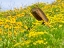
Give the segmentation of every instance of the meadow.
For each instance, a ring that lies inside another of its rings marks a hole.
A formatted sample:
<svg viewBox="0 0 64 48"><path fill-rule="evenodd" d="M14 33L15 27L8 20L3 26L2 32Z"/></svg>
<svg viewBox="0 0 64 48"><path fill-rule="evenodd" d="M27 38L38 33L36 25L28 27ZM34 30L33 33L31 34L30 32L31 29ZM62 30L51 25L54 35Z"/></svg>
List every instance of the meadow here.
<svg viewBox="0 0 64 48"><path fill-rule="evenodd" d="M25 8L20 7L19 9L15 8L13 9L15 10L8 10L0 12L0 48L64 48L64 0L57 0L51 4L43 3L38 3L32 5ZM41 21L39 21L36 19L34 17L31 13L30 10L35 7L36 4L37 4L39 8L41 8L46 15L49 20L49 24L51 25L50 28L46 25L42 24L43 20Z"/></svg>

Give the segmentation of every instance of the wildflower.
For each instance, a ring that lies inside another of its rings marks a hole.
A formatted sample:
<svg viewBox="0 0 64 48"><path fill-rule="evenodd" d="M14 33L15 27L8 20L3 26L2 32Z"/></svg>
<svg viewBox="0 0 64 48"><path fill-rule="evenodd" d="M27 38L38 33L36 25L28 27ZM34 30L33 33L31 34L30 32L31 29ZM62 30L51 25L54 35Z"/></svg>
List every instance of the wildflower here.
<svg viewBox="0 0 64 48"><path fill-rule="evenodd" d="M37 37L38 35L42 35L46 32L30 32L28 35L28 37Z"/></svg>
<svg viewBox="0 0 64 48"><path fill-rule="evenodd" d="M9 26L10 25L6 24L5 23L4 28L9 28Z"/></svg>
<svg viewBox="0 0 64 48"><path fill-rule="evenodd" d="M16 29L17 29L21 28L18 26L13 27Z"/></svg>
<svg viewBox="0 0 64 48"><path fill-rule="evenodd" d="M12 32L10 31L8 31L8 37L11 37L12 36Z"/></svg>
<svg viewBox="0 0 64 48"><path fill-rule="evenodd" d="M16 15L19 17L21 17L25 15L24 13L20 14Z"/></svg>
<svg viewBox="0 0 64 48"><path fill-rule="evenodd" d="M17 25L22 26L22 22L16 22Z"/></svg>
<svg viewBox="0 0 64 48"><path fill-rule="evenodd" d="M2 21L0 21L0 25L3 25L5 23Z"/></svg>
<svg viewBox="0 0 64 48"><path fill-rule="evenodd" d="M43 44L45 42L42 40L37 40L36 43Z"/></svg>
<svg viewBox="0 0 64 48"><path fill-rule="evenodd" d="M28 41L24 41L24 42L26 45L32 42L30 41L32 40L26 40Z"/></svg>
<svg viewBox="0 0 64 48"><path fill-rule="evenodd" d="M44 43L44 40L38 40L32 43L35 45L40 44L42 44Z"/></svg>
<svg viewBox="0 0 64 48"><path fill-rule="evenodd" d="M10 20L6 19L5 23L10 22Z"/></svg>
<svg viewBox="0 0 64 48"><path fill-rule="evenodd" d="M15 23L16 21L16 19L12 18L10 19L10 23Z"/></svg>
<svg viewBox="0 0 64 48"><path fill-rule="evenodd" d="M31 43L31 40L27 40L25 41L21 44L22 46L27 45Z"/></svg>
<svg viewBox="0 0 64 48"><path fill-rule="evenodd" d="M45 33L43 32L38 32L38 36L39 34L43 35Z"/></svg>
<svg viewBox="0 0 64 48"><path fill-rule="evenodd" d="M28 29L28 28L25 24L24 28Z"/></svg>
<svg viewBox="0 0 64 48"><path fill-rule="evenodd" d="M39 25L41 24L43 20L41 21L36 20L36 22L32 22L34 23L32 24Z"/></svg>

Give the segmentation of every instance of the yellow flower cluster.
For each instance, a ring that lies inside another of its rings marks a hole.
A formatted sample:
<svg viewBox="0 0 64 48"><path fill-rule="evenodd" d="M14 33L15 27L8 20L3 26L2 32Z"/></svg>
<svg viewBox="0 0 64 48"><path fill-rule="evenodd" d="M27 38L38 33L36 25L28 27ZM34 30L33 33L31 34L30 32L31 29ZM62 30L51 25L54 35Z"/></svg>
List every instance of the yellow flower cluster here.
<svg viewBox="0 0 64 48"><path fill-rule="evenodd" d="M45 39L50 37L49 36L50 34L55 37L57 35L52 35L56 32L53 31L58 30L58 28L62 29L64 27L63 23L64 25L64 2L61 0L57 0L57 2L52 2L54 3L50 4L40 3L42 4L38 6L41 7L41 8L44 12L49 20L49 22L45 22L46 25L52 24L49 26L54 26L50 28L46 28L48 27L44 25L42 25L43 20L41 21L39 21L35 19L34 18L30 11L33 6L32 7L28 7L24 9L20 8L22 9L16 9L16 8L13 10L8 11L4 12L1 12L0 15L0 41L3 41L1 42L0 42L1 44L2 42L5 43L4 46L6 48L8 47L11 48L9 47L14 48L11 46L17 47L18 48L18 47L22 48L23 46L27 46L28 47L32 44L36 46L38 44L45 44L42 46L46 45L46 47L48 43L49 44L48 40ZM3 47L3 45L2 43L0 46L1 48ZM51 38L51 36L49 40L53 40ZM45 37L40 36L42 35ZM57 37L59 36L58 34ZM41 5L43 4L43 6ZM60 32L59 30L58 32ZM2 45L2 47L1 46Z"/></svg>
<svg viewBox="0 0 64 48"><path fill-rule="evenodd" d="M46 44L48 43L43 41L45 40L38 40L32 43L35 45L40 44Z"/></svg>
<svg viewBox="0 0 64 48"><path fill-rule="evenodd" d="M28 34L27 35L29 38L34 37L38 37L39 35L43 35L48 33L46 32L31 32Z"/></svg>
<svg viewBox="0 0 64 48"><path fill-rule="evenodd" d="M14 46L14 47L20 45L22 46L27 45L31 43L31 40L26 40L28 41L24 41L23 43L16 43Z"/></svg>

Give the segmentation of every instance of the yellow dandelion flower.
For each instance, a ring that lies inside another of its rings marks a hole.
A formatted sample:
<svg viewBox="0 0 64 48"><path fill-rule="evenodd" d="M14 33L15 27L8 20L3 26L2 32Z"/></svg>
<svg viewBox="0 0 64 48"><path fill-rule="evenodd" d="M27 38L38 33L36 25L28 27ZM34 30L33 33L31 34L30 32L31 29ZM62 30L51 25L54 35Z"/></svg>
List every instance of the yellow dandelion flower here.
<svg viewBox="0 0 64 48"><path fill-rule="evenodd" d="M37 31L38 35L43 35L45 33L43 32L38 32Z"/></svg>
<svg viewBox="0 0 64 48"><path fill-rule="evenodd" d="M36 22L31 22L36 25L40 25L41 24L43 20L41 21L36 20Z"/></svg>
<svg viewBox="0 0 64 48"><path fill-rule="evenodd" d="M28 35L29 39L31 37L38 37L38 35L42 35L46 32L30 32Z"/></svg>
<svg viewBox="0 0 64 48"><path fill-rule="evenodd" d="M10 25L6 24L5 23L4 28L9 28L9 26Z"/></svg>
<svg viewBox="0 0 64 48"><path fill-rule="evenodd" d="M10 23L16 23L16 19L15 18L11 18L10 21Z"/></svg>
<svg viewBox="0 0 64 48"><path fill-rule="evenodd" d="M20 14L16 15L19 17L21 17L25 15L24 13Z"/></svg>
<svg viewBox="0 0 64 48"><path fill-rule="evenodd" d="M31 43L31 40L28 40L23 42L27 45Z"/></svg>
<svg viewBox="0 0 64 48"><path fill-rule="evenodd" d="M10 30L8 33L8 37L11 37L12 36L12 32Z"/></svg>
<svg viewBox="0 0 64 48"><path fill-rule="evenodd" d="M13 27L16 29L17 29L21 28L18 26Z"/></svg>
<svg viewBox="0 0 64 48"><path fill-rule="evenodd" d="M25 41L21 44L22 46L27 45L29 45L31 42L31 40L27 40Z"/></svg>
<svg viewBox="0 0 64 48"><path fill-rule="evenodd" d="M24 28L28 29L29 28L25 25L24 24Z"/></svg>
<svg viewBox="0 0 64 48"><path fill-rule="evenodd" d="M44 40L37 40L36 43L43 44L44 42Z"/></svg>
<svg viewBox="0 0 64 48"><path fill-rule="evenodd" d="M11 21L7 19L6 19L5 23L6 21L6 23Z"/></svg>
<svg viewBox="0 0 64 48"><path fill-rule="evenodd" d="M23 26L22 23L23 22L16 22L17 25L22 26Z"/></svg>
<svg viewBox="0 0 64 48"><path fill-rule="evenodd" d="M0 21L0 25L3 25L5 23L2 21Z"/></svg>
<svg viewBox="0 0 64 48"><path fill-rule="evenodd" d="M26 13L22 13L21 16L24 16L25 14Z"/></svg>

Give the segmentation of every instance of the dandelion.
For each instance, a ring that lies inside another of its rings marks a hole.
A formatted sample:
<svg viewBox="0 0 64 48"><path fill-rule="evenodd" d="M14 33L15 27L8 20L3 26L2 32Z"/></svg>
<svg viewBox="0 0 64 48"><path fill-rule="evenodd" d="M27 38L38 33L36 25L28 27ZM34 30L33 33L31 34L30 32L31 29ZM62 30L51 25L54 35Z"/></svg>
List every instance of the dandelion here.
<svg viewBox="0 0 64 48"><path fill-rule="evenodd" d="M4 24L4 22L2 21L0 21L0 26Z"/></svg>
<svg viewBox="0 0 64 48"><path fill-rule="evenodd" d="M23 42L27 45L31 43L31 40L28 40Z"/></svg>
<svg viewBox="0 0 64 48"><path fill-rule="evenodd" d="M22 23L23 22L16 22L17 25L22 26L23 26Z"/></svg>
<svg viewBox="0 0 64 48"><path fill-rule="evenodd" d="M44 43L44 40L38 40L32 43L35 45L40 44L42 44Z"/></svg>
<svg viewBox="0 0 64 48"><path fill-rule="evenodd" d="M6 24L5 23L4 28L9 28L9 26L10 25Z"/></svg>
<svg viewBox="0 0 64 48"><path fill-rule="evenodd" d="M6 19L5 23L10 22L10 20Z"/></svg>
<svg viewBox="0 0 64 48"><path fill-rule="evenodd" d="M31 42L31 40L27 40L22 43L21 44L22 46L27 45L29 45Z"/></svg>
<svg viewBox="0 0 64 48"><path fill-rule="evenodd" d="M23 12L22 14L19 14L15 16L21 17L25 15Z"/></svg>
<svg viewBox="0 0 64 48"><path fill-rule="evenodd" d="M36 37L40 35L42 35L46 32L30 32L28 35L29 39L31 37Z"/></svg>
<svg viewBox="0 0 64 48"><path fill-rule="evenodd" d="M16 21L16 19L15 18L11 18L10 21L10 23L15 23Z"/></svg>
<svg viewBox="0 0 64 48"><path fill-rule="evenodd" d="M43 44L44 42L44 40L40 40L36 41L36 43Z"/></svg>
<svg viewBox="0 0 64 48"><path fill-rule="evenodd" d="M8 37L11 37L12 36L12 32L10 31L8 31Z"/></svg>
<svg viewBox="0 0 64 48"><path fill-rule="evenodd" d="M32 23L36 25L41 25L41 24L43 20L41 21L35 20L37 21Z"/></svg>
<svg viewBox="0 0 64 48"><path fill-rule="evenodd" d="M25 29L29 29L28 28L25 24L24 27Z"/></svg>

